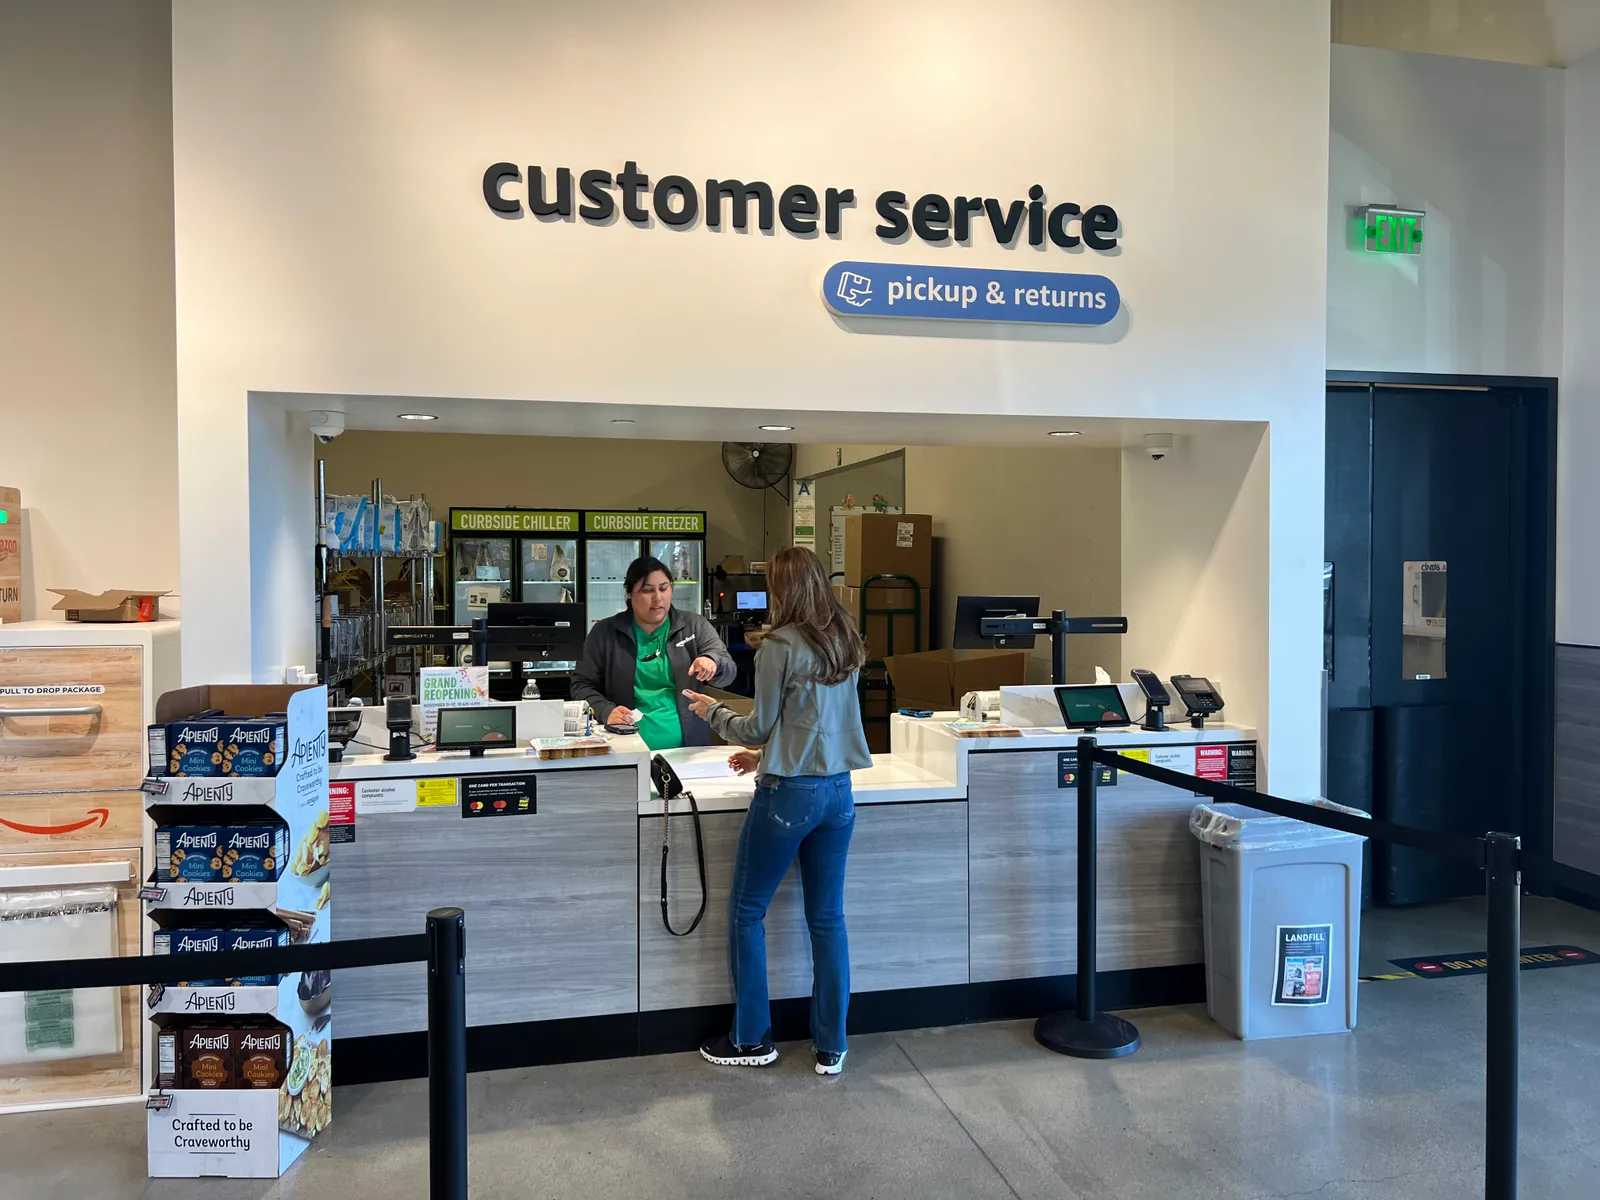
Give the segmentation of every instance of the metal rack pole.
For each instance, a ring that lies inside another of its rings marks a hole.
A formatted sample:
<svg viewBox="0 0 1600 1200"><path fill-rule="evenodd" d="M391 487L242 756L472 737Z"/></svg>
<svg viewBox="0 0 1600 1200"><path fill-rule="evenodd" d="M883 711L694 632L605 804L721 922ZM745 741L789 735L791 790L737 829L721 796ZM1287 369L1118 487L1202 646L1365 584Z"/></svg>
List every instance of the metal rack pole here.
<svg viewBox="0 0 1600 1200"><path fill-rule="evenodd" d="M325 477L325 461L319 458L317 465L316 512L318 571L318 611L320 660L317 667L319 679L326 684L331 669L332 653L332 607L329 589L329 549L327 545L327 497Z"/></svg>
<svg viewBox="0 0 1600 1200"><path fill-rule="evenodd" d="M386 644L385 590L381 544L375 544L372 558L373 586L372 644L373 658L372 674L374 704L382 704L384 699L384 652ZM380 541L379 529L382 509L382 480L378 478L372 481L372 501L375 543Z"/></svg>

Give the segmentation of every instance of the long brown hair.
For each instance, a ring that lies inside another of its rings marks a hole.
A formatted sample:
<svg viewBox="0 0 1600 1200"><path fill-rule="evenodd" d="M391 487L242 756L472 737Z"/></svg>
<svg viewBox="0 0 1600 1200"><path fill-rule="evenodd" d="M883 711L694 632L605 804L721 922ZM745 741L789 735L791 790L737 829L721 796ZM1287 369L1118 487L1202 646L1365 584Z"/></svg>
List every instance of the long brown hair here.
<svg viewBox="0 0 1600 1200"><path fill-rule="evenodd" d="M866 661L866 649L855 623L834 595L821 562L811 550L801 547L788 547L779 551L768 565L767 576L771 608L771 634L793 628L815 652L820 664L815 679L826 686L845 682Z"/></svg>

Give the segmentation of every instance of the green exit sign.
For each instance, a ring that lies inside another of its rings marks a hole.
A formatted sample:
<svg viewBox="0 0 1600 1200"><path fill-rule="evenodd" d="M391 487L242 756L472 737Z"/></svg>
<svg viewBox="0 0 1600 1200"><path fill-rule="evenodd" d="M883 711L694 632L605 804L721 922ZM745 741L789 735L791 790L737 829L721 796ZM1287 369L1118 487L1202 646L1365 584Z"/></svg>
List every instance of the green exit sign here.
<svg viewBox="0 0 1600 1200"><path fill-rule="evenodd" d="M1364 247L1369 252L1410 255L1420 255L1422 251L1425 213L1420 210L1401 209L1393 206L1368 205L1359 210L1364 232Z"/></svg>

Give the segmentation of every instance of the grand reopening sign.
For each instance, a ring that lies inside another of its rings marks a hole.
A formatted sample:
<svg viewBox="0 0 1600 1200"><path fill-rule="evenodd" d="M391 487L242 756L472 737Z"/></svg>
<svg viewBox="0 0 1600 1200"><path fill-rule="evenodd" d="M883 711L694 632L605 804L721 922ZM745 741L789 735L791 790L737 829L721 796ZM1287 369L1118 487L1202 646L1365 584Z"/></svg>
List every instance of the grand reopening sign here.
<svg viewBox="0 0 1600 1200"><path fill-rule="evenodd" d="M780 190L765 182L709 177L702 186L680 174L652 178L629 159L620 172L527 166L504 161L491 164L482 175L482 193L487 207L499 217L613 223L617 216L642 227L656 220L669 229L748 230L772 233L779 226L792 235L838 237L857 200L854 189L793 184ZM849 261L831 266L823 281L824 304L837 315L1084 325L1106 325L1120 312L1120 295L1113 282L1103 275L943 267ZM1048 201L1042 184L1033 184L1023 199L926 193L911 201L903 191L887 190L876 195L874 235L886 243L900 243L914 237L925 244L967 246L985 234L1001 247L1018 245L1112 252L1119 245L1120 219L1111 205Z"/></svg>

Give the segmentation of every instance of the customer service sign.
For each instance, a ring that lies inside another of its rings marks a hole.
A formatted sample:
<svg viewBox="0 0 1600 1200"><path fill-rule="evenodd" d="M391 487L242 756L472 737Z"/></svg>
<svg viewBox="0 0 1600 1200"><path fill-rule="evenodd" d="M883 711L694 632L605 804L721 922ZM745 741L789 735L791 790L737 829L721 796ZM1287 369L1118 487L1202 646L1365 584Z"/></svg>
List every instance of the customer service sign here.
<svg viewBox="0 0 1600 1200"><path fill-rule="evenodd" d="M488 165L481 179L484 206L501 219L540 218L531 229L553 220L607 226L623 221L676 236L757 230L762 233L839 239L856 217L858 198L855 188L720 177L693 179L676 173L653 176L629 158L620 170L498 162ZM842 318L879 317L1082 326L1105 326L1120 313L1121 297L1113 281L1100 274L842 261L826 270L822 295L827 308ZM1108 203L1084 204L1047 196L1044 184L1034 183L1024 197L921 194L884 189L871 200L876 220L870 232L884 243L919 242L958 253L982 241L1009 248L1024 243L1035 249L1109 254L1118 251L1122 230L1119 214Z"/></svg>

